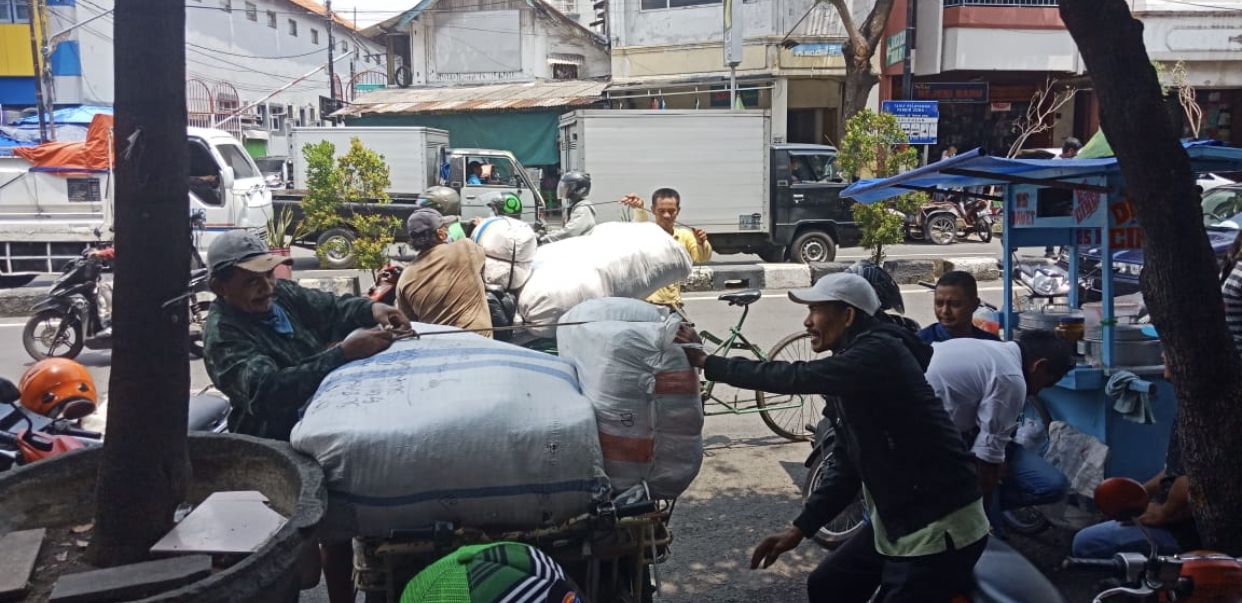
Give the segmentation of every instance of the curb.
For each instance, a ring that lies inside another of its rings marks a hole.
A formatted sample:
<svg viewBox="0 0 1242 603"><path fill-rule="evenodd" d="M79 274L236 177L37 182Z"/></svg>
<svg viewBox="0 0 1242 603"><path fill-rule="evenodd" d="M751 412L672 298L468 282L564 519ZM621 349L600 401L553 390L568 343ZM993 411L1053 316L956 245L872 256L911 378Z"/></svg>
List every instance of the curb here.
<svg viewBox="0 0 1242 603"><path fill-rule="evenodd" d="M47 296L46 287L24 288L0 290L0 317L24 317L32 315L30 308Z"/></svg>

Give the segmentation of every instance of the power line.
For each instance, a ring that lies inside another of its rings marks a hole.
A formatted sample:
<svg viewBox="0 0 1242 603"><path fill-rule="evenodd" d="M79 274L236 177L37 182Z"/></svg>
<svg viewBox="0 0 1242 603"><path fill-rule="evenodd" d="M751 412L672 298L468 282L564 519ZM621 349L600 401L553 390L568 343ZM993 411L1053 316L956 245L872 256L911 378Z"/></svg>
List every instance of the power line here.
<svg viewBox="0 0 1242 603"><path fill-rule="evenodd" d="M223 55L241 58L268 60L279 60L305 57L324 52L327 47L317 49L304 53L291 55L277 56L250 55L230 52L186 42L187 46Z"/></svg>

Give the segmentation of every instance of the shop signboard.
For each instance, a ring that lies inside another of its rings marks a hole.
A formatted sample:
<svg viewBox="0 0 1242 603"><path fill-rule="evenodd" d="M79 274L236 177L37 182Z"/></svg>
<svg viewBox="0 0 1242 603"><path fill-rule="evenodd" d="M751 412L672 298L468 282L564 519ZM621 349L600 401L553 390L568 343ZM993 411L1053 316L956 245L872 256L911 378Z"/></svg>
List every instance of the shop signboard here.
<svg viewBox="0 0 1242 603"><path fill-rule="evenodd" d="M906 33L904 29L886 39L886 55L885 66L890 67L902 62L904 60L906 44Z"/></svg>
<svg viewBox="0 0 1242 603"><path fill-rule="evenodd" d="M927 101L934 101L950 103L985 103L989 101L989 85L985 82L966 82L962 83L915 83L913 87L914 95L914 100Z"/></svg>

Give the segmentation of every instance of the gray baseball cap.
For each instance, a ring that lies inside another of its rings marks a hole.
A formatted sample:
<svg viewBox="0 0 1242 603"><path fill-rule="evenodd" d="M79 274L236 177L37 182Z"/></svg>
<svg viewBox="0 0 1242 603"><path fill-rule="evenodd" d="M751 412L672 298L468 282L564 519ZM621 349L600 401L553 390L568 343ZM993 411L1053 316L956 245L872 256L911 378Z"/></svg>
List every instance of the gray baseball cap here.
<svg viewBox="0 0 1242 603"><path fill-rule="evenodd" d="M824 276L809 289L792 290L788 294L790 299L796 303L807 304L836 301L845 303L858 309L872 316L882 307L878 296L868 281L859 275L848 273L837 273Z"/></svg>
<svg viewBox="0 0 1242 603"><path fill-rule="evenodd" d="M265 273L282 264L290 265L294 262L291 257L272 254L269 248L257 235L245 230L231 230L223 233L213 240L208 249L207 262L212 273L233 266L253 272Z"/></svg>
<svg viewBox="0 0 1242 603"><path fill-rule="evenodd" d="M431 208L419 208L412 213L407 220L407 231L411 237L420 236L427 233L433 232L456 221L456 216L450 217L442 215L439 211Z"/></svg>

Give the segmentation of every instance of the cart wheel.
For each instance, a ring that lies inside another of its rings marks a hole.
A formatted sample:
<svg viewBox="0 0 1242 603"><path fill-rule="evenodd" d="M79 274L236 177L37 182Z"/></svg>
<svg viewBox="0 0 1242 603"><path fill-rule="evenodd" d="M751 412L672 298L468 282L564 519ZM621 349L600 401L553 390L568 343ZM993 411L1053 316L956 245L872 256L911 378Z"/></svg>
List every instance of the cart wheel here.
<svg viewBox="0 0 1242 603"><path fill-rule="evenodd" d="M924 225L924 230L927 240L938 245L946 245L952 243L956 237L957 233L957 221L955 216L943 213L939 213L929 217Z"/></svg>
<svg viewBox="0 0 1242 603"><path fill-rule="evenodd" d="M823 414L824 402L822 397L815 395L780 395L756 391L756 406L761 409L776 407L787 407L774 410L760 410L760 416L766 425L776 434L792 441L807 441L814 435L805 426L817 424ZM811 348L811 336L803 332L791 334L775 345L768 355L768 360L778 360L787 362L813 360L818 356Z"/></svg>
<svg viewBox="0 0 1242 603"><path fill-rule="evenodd" d="M993 239L992 225L990 221L986 220L981 220L975 223L975 228L981 242L988 243Z"/></svg>

